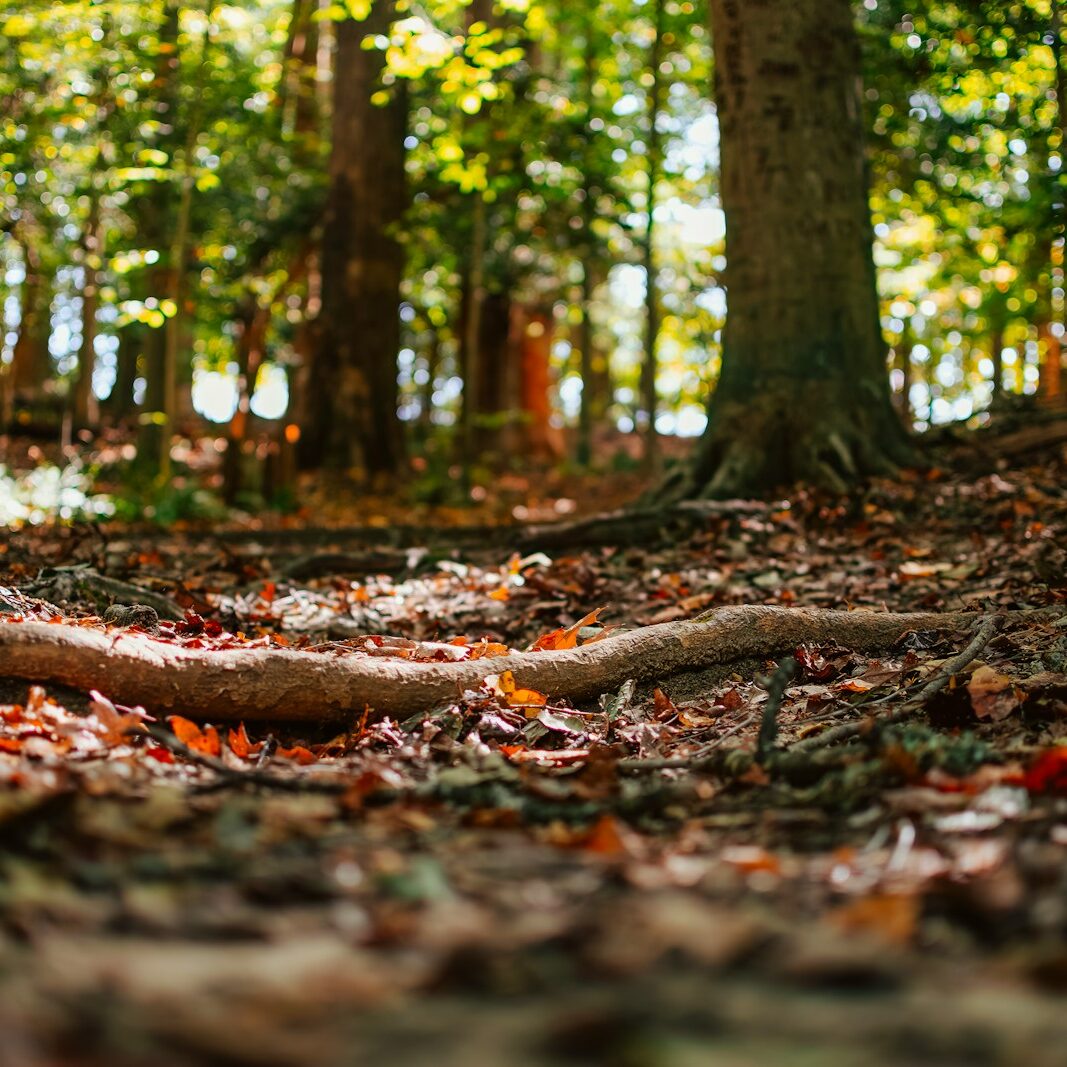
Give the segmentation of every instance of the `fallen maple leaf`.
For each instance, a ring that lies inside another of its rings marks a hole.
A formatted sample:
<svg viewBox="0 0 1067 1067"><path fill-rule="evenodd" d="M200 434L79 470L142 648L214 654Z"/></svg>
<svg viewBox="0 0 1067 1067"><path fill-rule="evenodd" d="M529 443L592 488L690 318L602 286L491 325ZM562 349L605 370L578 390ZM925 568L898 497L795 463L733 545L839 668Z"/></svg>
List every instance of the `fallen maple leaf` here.
<svg viewBox="0 0 1067 1067"><path fill-rule="evenodd" d="M484 685L499 696L504 698L509 707L524 708L543 708L547 703L547 696L534 690L518 687L513 674L509 669L498 675L485 677Z"/></svg>
<svg viewBox="0 0 1067 1067"><path fill-rule="evenodd" d="M581 629L586 626L593 625L597 620L600 613L606 609L602 607L589 613L572 626L564 629L557 629L541 636L531 646L531 651L549 651L569 649L576 647Z"/></svg>
<svg viewBox="0 0 1067 1067"><path fill-rule="evenodd" d="M202 754L218 757L221 752L221 744L218 732L214 726L209 725L203 730L193 722L183 717L175 715L168 718L168 722L178 739L189 748Z"/></svg>
<svg viewBox="0 0 1067 1067"><path fill-rule="evenodd" d="M243 721L236 730L231 728L228 732L228 743L231 750L239 757L245 759L257 754L263 749L265 742L252 743L249 739Z"/></svg>
<svg viewBox="0 0 1067 1067"><path fill-rule="evenodd" d="M980 719L991 721L1000 721L1008 717L1020 705L1020 698L1010 678L998 672L991 667L984 665L975 670L967 684L967 688L975 714Z"/></svg>
<svg viewBox="0 0 1067 1067"><path fill-rule="evenodd" d="M90 726L106 745L112 746L124 743L133 730L144 722L145 714L142 708L135 708L123 713L106 697L94 689L90 694L91 701L89 709L96 721Z"/></svg>

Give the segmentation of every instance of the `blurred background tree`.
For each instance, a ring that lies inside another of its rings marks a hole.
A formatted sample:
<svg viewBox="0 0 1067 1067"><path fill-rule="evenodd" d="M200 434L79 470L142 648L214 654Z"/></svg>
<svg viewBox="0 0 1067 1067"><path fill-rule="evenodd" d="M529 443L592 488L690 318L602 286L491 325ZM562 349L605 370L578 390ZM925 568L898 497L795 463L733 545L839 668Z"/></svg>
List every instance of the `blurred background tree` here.
<svg viewBox="0 0 1067 1067"><path fill-rule="evenodd" d="M217 486L231 504L291 498L297 469L338 468L371 485L437 472L437 492L465 496L495 470L536 465L593 468L643 459L653 472L708 428L697 482L706 489L720 460L711 441L728 423L713 398L721 367L728 279L713 72L726 77L729 43L712 6L696 0L234 0L45 0L32 6L0 0L0 308L0 415L5 433L87 447L104 438L135 444L139 478L163 486L194 445L214 456ZM864 159L879 299L874 369L903 422L918 431L956 420L982 421L1017 393L1059 397L1063 319L1063 50L1060 0L834 3L811 11L817 30L843 18L862 47L862 118L856 125L857 158ZM773 234L818 229L829 203L786 173L775 218L790 219L758 242L766 267L802 280L821 271L826 251L811 243L803 264ZM752 295L750 322L773 325L774 344L810 370L810 331L769 290ZM739 187L754 195L768 166L785 165L769 136L767 159L748 158ZM770 37L797 5L781 2L751 15ZM825 391L821 412L841 406Z"/></svg>

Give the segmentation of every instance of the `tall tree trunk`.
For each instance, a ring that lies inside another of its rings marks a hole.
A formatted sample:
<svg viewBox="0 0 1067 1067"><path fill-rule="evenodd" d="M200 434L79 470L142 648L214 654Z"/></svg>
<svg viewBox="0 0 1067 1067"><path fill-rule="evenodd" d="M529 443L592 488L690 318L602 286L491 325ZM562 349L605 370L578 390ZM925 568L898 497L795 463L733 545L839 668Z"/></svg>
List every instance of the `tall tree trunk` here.
<svg viewBox="0 0 1067 1067"><path fill-rule="evenodd" d="M95 367L95 344L97 333L97 313L99 302L99 271L103 231L100 222L98 195L93 191L83 244L83 271L81 333L77 374L74 386L72 416L75 429L95 427L99 421L99 408L93 388L93 378Z"/></svg>
<svg viewBox="0 0 1067 1067"><path fill-rule="evenodd" d="M551 424L551 353L553 341L553 319L550 307L532 307L522 309L519 321L521 368L520 402L523 419L521 426L523 451L525 455L540 461L549 462L559 459L563 452L561 432Z"/></svg>
<svg viewBox="0 0 1067 1067"><path fill-rule="evenodd" d="M166 413L166 325L148 329L144 335L143 356L145 390L137 442L138 464L160 473L165 463L169 464L170 444ZM152 93L159 121L169 132L155 145L173 157L177 150L174 135L178 109L180 56L178 51L180 0L165 0ZM169 182L157 182L140 203L138 227L144 245L159 253L159 260L145 274L146 295L162 300L171 290L168 240L173 236L173 190Z"/></svg>
<svg viewBox="0 0 1067 1067"><path fill-rule="evenodd" d="M51 332L52 279L46 275L38 255L31 244L22 244L24 272L20 295L20 323L14 345L11 372L13 397L16 403L36 399L41 393L43 385L50 375L49 343Z"/></svg>
<svg viewBox="0 0 1067 1067"><path fill-rule="evenodd" d="M405 158L406 93L402 80L390 87L388 102L380 106L371 99L382 89L383 52L362 47L364 38L387 34L396 12L394 0L375 0L366 21L345 20L337 26L330 188L322 250L323 299L321 317L321 343L315 367L324 402L312 423L304 427L309 454L334 467L359 466L370 480L380 480L399 472L403 456L403 438L397 412L397 359L400 346L399 303L405 256L394 232L406 209Z"/></svg>
<svg viewBox="0 0 1067 1067"><path fill-rule="evenodd" d="M101 405L106 418L113 425L120 424L130 418L136 407L133 394L138 371L137 367L139 343L144 329L131 323L118 331L118 348L116 354L116 376L111 392Z"/></svg>
<svg viewBox="0 0 1067 1067"><path fill-rule="evenodd" d="M653 36L649 57L648 129L646 158L647 170L647 221L643 243L643 256L646 278L644 355L640 376L641 406L646 418L644 459L648 468L654 468L659 458L658 433L656 427L657 405L656 381L657 375L657 345L660 328L658 281L655 251L655 219L656 189L662 170L662 146L658 123L663 101L663 81L660 70L662 50L664 7L665 0L653 0Z"/></svg>
<svg viewBox="0 0 1067 1067"><path fill-rule="evenodd" d="M1044 399L1052 401L1058 400L1062 393L1062 355L1061 338L1052 331L1052 324L1046 321L1038 325L1040 357L1040 394Z"/></svg>
<svg viewBox="0 0 1067 1067"><path fill-rule="evenodd" d="M594 287L593 281L595 246L593 227L596 215L595 192L593 178L596 132L593 128L597 67L597 53L594 36L596 23L595 3L583 11L582 31L584 35L582 93L584 108L584 135L585 147L580 203L582 272L580 300L580 319L577 339L579 351L582 388L579 410L576 459L579 466L589 466L592 459L592 436L594 419L593 390L593 332L591 315Z"/></svg>
<svg viewBox="0 0 1067 1067"><path fill-rule="evenodd" d="M244 468L248 444L248 432L251 415L251 403L259 370L262 365L265 339L269 320L269 308L260 307L253 296L248 296L238 314L237 368L237 403L227 428L227 448L223 465L223 494L226 504L234 505L244 487Z"/></svg>
<svg viewBox="0 0 1067 1067"><path fill-rule="evenodd" d="M469 489L470 473L483 443L479 434L479 410L485 361L482 349L484 312L487 294L485 290L484 267L486 236L486 207L484 198L480 192L475 192L472 204L471 219L472 233L463 298L461 345L461 360L463 383L461 418L461 460L463 489Z"/></svg>
<svg viewBox="0 0 1067 1067"><path fill-rule="evenodd" d="M1003 369L1004 329L999 319L994 319L991 325L990 342L990 357L992 365L991 384L991 403L995 405L1000 403L1004 396Z"/></svg>
<svg viewBox="0 0 1067 1067"><path fill-rule="evenodd" d="M914 459L906 433L893 411L886 364L887 350L879 329L863 146L858 47L849 0L710 0L716 62L716 100L721 132L722 200L727 222L727 314L721 379L709 405L709 425L682 493L722 497L760 493L800 481L843 492L868 474L887 473Z"/></svg>
<svg viewBox="0 0 1067 1067"><path fill-rule="evenodd" d="M903 425L910 428L913 422L913 414L910 396L913 379L912 353L915 341L911 326L906 322L903 330L894 348L895 368L900 373L901 387L896 396L896 408Z"/></svg>

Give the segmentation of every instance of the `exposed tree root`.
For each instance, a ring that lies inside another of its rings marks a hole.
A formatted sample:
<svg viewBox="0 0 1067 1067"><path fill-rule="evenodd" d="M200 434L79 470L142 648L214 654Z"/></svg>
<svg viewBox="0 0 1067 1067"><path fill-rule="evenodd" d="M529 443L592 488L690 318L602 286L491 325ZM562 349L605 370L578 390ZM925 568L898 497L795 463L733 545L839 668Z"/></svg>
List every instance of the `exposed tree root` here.
<svg viewBox="0 0 1067 1067"><path fill-rule="evenodd" d="M741 402L717 396L710 411L711 429L698 446L691 468L680 478L665 483L659 498L668 502L686 498L719 499L765 495L782 486L801 482L841 496L871 476L893 476L902 467L918 465L922 457L880 396L853 395L843 383L767 384L760 396L745 396Z"/></svg>
<svg viewBox="0 0 1067 1067"><path fill-rule="evenodd" d="M86 566L57 567L45 572L39 580L26 587L28 593L36 597L60 603L89 603L101 608L114 604L142 604L153 608L160 618L171 620L181 620L184 614L180 607L168 597L143 587L104 575Z"/></svg>
<svg viewBox="0 0 1067 1067"><path fill-rule="evenodd" d="M353 654L345 657L293 650L238 647L220 650L185 647L133 632L37 622L0 623L0 676L99 690L119 703L214 720L321 721L362 713L368 706L375 715L405 716L452 701L490 676L510 669L519 687L537 690L555 699L586 700L619 688L626 679L663 681L686 672L789 652L802 643L835 643L862 651L889 647L907 631L969 629L976 617L970 613L877 613L748 606L723 608L690 621L654 625L619 634L572 650L523 653L463 662L414 662Z"/></svg>

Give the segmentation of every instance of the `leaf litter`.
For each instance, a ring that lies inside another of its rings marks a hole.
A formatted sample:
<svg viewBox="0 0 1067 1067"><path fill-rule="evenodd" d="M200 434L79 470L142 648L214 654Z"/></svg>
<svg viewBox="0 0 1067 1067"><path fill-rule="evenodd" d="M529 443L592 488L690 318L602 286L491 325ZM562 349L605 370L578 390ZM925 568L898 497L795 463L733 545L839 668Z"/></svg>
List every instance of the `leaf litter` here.
<svg viewBox="0 0 1067 1067"><path fill-rule="evenodd" d="M1009 625L914 718L870 737L870 728L935 676L960 644L920 633L873 657L835 646L794 648L797 670L776 713L782 748L852 721L866 729L831 772L803 782L752 763L740 774L704 768L716 752L753 752L775 663L755 664L731 677L626 687L587 706L569 706L505 670L447 704L398 722L366 715L305 733L170 717L165 724L108 698L5 682L0 693L0 816L7 844L0 860L0 1021L32 1063L77 1048L84 1062L130 1062L147 1047L155 1062L342 1063L370 1048L365 1011L402 1061L409 1048L390 1028L416 998L422 1036L448 1032L449 1009L481 1019L480 998L522 995L526 1008L507 1023L514 1038L580 1029L630 1003L638 1036L678 1025L703 1049L717 1048L699 989L715 997L717 1022L757 1045L761 1026L746 1010L745 989L773 999L778 1031L802 1040L812 1004L827 1012L842 982L878 992L878 1014L832 1014L844 1043L909 1032L922 1056L962 1054L993 1020L974 1007L991 989L1006 990L1014 1015L993 1014L1012 1039L986 1062L1058 1063L1055 1047L1027 1036L1063 1031L1045 999L1067 986L1067 629L1057 613ZM58 619L101 628L96 603L47 603L26 594L35 558L93 567L172 598L183 617L159 622L158 640L205 648L290 646L320 656L387 656L431 662L578 647L616 628L680 619L724 603L995 611L1064 605L1067 577L1056 563L1067 526L1060 465L969 480L945 477L876 487L852 510L808 497L715 517L685 542L520 556L490 545L390 573L288 578L285 546L219 542L190 530L153 535L150 547L120 528L99 542L62 529L32 531L5 545L1 625Z"/></svg>

